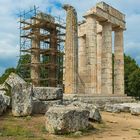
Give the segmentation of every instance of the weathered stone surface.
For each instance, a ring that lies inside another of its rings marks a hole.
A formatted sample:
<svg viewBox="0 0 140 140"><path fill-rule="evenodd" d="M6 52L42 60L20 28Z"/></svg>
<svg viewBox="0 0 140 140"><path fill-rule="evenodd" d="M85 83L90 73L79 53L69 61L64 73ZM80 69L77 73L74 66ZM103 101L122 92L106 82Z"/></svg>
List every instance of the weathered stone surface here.
<svg viewBox="0 0 140 140"><path fill-rule="evenodd" d="M31 114L32 112L32 86L30 84L26 83L20 84L22 83L19 83L15 85L12 89L12 112L13 116L27 116Z"/></svg>
<svg viewBox="0 0 140 140"><path fill-rule="evenodd" d="M20 84L25 83L26 83L20 76L14 73L11 73L7 79L6 79L5 83L9 85L9 86L13 88L13 87L19 83L22 83Z"/></svg>
<svg viewBox="0 0 140 140"><path fill-rule="evenodd" d="M47 111L45 115L46 117L46 130L50 133L58 134L62 134L66 133L75 132L81 130L87 129L89 125L88 119L89 117L89 111L82 109L78 107L67 106L57 106L55 107L50 107L48 111Z"/></svg>
<svg viewBox="0 0 140 140"><path fill-rule="evenodd" d="M140 115L140 104L139 106L133 107L130 108L132 116L133 115Z"/></svg>
<svg viewBox="0 0 140 140"><path fill-rule="evenodd" d="M108 104L105 106L105 110L108 112L118 113L121 112L130 112L130 107L124 104Z"/></svg>
<svg viewBox="0 0 140 140"><path fill-rule="evenodd" d="M74 102L71 104L69 105L71 105L82 108L83 109L88 110L90 114L89 115L89 119L93 121L101 122L102 118L99 111L95 105L81 102L77 101L75 102Z"/></svg>
<svg viewBox="0 0 140 140"><path fill-rule="evenodd" d="M78 33L79 41L79 74L79 93L92 94L101 94L105 95L109 94L110 95L114 93L115 94L124 94L124 72L123 39L123 32L125 29L125 15L111 6L103 2L99 2L96 6L87 11L83 18L85 18L83 22L79 23L79 29ZM112 75L112 40L114 40L114 75ZM115 31L114 39L112 39L112 31ZM112 85L112 76L114 76L114 82Z"/></svg>
<svg viewBox="0 0 140 140"><path fill-rule="evenodd" d="M0 90L4 90L5 88L5 84L1 84L0 86Z"/></svg>
<svg viewBox="0 0 140 140"><path fill-rule="evenodd" d="M5 95L3 94L5 93L0 92L0 115L1 115L5 112L7 108L10 104L10 97L9 97Z"/></svg>
<svg viewBox="0 0 140 140"><path fill-rule="evenodd" d="M64 75L65 93L71 94L72 93L77 93L78 89L78 57L78 30L77 15L76 10L71 6L66 4L62 7L66 10L67 15L66 20L66 29L65 46L65 57L64 64L65 68Z"/></svg>
<svg viewBox="0 0 140 140"><path fill-rule="evenodd" d="M97 92L97 77L96 79L97 71L97 23L96 25L97 21L95 17L94 19L94 17L89 15L89 16L86 17L86 54L87 56L86 61L87 59L86 64L86 68L84 77L85 85L85 93L88 94L96 94Z"/></svg>
<svg viewBox="0 0 140 140"><path fill-rule="evenodd" d="M0 115L2 115L2 113L6 110L7 106L5 103L4 99L2 95L0 95Z"/></svg>
<svg viewBox="0 0 140 140"><path fill-rule="evenodd" d="M131 112L132 115L140 115L140 103L124 103L122 104L111 104L113 105L110 104L106 105L105 108L106 111L115 113L122 112Z"/></svg>
<svg viewBox="0 0 140 140"><path fill-rule="evenodd" d="M6 93L6 91L4 90L0 90L0 95L5 95Z"/></svg>
<svg viewBox="0 0 140 140"><path fill-rule="evenodd" d="M117 29L116 28L115 33L114 49L114 94L124 94L124 56L123 41L123 30Z"/></svg>
<svg viewBox="0 0 140 140"><path fill-rule="evenodd" d="M123 29L125 29L125 15L120 12L114 8L110 6L103 2L101 2L97 4L96 7L94 7L87 11L87 14L86 12L85 16L90 15L97 16L95 17L99 18L100 21L104 21L106 20L111 23L114 27L119 27Z"/></svg>
<svg viewBox="0 0 140 140"><path fill-rule="evenodd" d="M43 101L49 100L53 100L62 99L63 97L63 92L61 88L51 87L34 87L33 89L33 93L34 95L33 96L37 99Z"/></svg>
<svg viewBox="0 0 140 140"><path fill-rule="evenodd" d="M112 27L111 23L105 22L107 23L102 24L103 28L102 37L102 41L103 45L102 49L101 70L101 79L102 77L101 82L102 82L101 85L101 93L105 95L108 94L110 94L111 96L112 92Z"/></svg>
<svg viewBox="0 0 140 140"><path fill-rule="evenodd" d="M104 110L105 105L108 104L115 104L130 103L135 102L135 99L131 97L129 97L122 95L124 96L120 95L122 96L118 95L120 96L116 95L105 95L105 96L97 94L96 95L94 94L85 94L87 95L81 94L72 94L74 95L70 94L72 95L68 94L64 94L63 97L63 103L64 105L68 105L75 101L80 101L86 103L93 104L100 110Z"/></svg>
<svg viewBox="0 0 140 140"><path fill-rule="evenodd" d="M4 83L0 85L0 89L1 91L5 91L9 90L8 86L4 81Z"/></svg>
<svg viewBox="0 0 140 140"><path fill-rule="evenodd" d="M121 110L114 105L109 104L105 106L105 111L110 112L117 113L121 112L119 111Z"/></svg>
<svg viewBox="0 0 140 140"><path fill-rule="evenodd" d="M46 112L49 108L50 107L56 105L61 105L62 104L62 100L47 101L41 101L37 100L39 101L35 100L37 101L33 101L33 106L32 113L35 114L45 114Z"/></svg>

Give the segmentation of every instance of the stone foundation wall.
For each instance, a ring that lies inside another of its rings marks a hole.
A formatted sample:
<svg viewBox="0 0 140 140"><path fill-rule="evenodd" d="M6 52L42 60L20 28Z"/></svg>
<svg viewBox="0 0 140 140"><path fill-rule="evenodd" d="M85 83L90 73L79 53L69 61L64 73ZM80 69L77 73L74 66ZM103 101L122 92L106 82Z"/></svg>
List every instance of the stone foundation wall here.
<svg viewBox="0 0 140 140"><path fill-rule="evenodd" d="M63 104L69 104L75 101L81 101L81 102L94 104L96 106L100 109L103 110L106 104L110 104L121 103L126 103L135 102L136 100L134 98L126 96L116 95L117 96L113 95L115 96L111 95L105 96L101 95L103 96L95 95L86 95L86 96L81 94L77 95L73 94L73 95L66 94L68 95L64 95L63 100Z"/></svg>

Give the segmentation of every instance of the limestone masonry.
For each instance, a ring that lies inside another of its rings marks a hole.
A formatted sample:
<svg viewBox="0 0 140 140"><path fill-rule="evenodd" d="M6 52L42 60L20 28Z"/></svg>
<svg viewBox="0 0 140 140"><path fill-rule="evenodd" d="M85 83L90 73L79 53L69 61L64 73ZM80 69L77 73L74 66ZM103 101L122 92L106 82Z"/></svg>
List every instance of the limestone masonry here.
<svg viewBox="0 0 140 140"><path fill-rule="evenodd" d="M125 15L120 12L119 11L103 2L101 2L96 4L96 6L87 11L84 16L84 21L80 22L78 26L78 40L79 44L77 44L76 33L76 22L72 25L72 21L77 19L76 14L74 14L73 8L69 6L67 12L67 22L66 35L65 54L66 52L65 59L65 93L75 93L77 90L77 93L94 94L99 94L108 95L115 94L124 95L124 67L123 36L123 32L125 29ZM112 44L114 44L114 74L113 76L112 59ZM112 32L114 32L114 43L112 43ZM76 81L78 77L78 85ZM77 61L77 54L78 56L78 63ZM78 55L77 52L77 47L78 49ZM77 63L79 67L77 68ZM78 69L78 75L77 73L77 69ZM113 81L114 78L114 83Z"/></svg>

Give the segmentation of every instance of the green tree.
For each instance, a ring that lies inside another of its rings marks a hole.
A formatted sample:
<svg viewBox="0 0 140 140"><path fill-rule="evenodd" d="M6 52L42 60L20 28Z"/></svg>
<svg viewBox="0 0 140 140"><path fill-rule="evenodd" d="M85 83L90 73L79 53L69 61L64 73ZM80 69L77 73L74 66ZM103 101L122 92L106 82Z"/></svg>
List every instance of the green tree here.
<svg viewBox="0 0 140 140"><path fill-rule="evenodd" d="M17 70L17 74L21 76L23 78L30 78L30 69L29 65L31 61L31 56L28 54L21 56L18 62L16 70Z"/></svg>
<svg viewBox="0 0 140 140"><path fill-rule="evenodd" d="M129 93L131 96L134 96L139 98L140 100L140 68L138 69L137 69L134 71L133 71L132 75L131 73L128 79L128 89L130 90Z"/></svg>
<svg viewBox="0 0 140 140"><path fill-rule="evenodd" d="M130 82L129 76L130 78L131 76L131 74L140 67L137 66L139 65L137 65L135 60L129 56L124 55L124 72L125 76L124 74L125 86L125 93L128 95L132 95L130 92L131 89L129 88L131 87L129 82Z"/></svg>

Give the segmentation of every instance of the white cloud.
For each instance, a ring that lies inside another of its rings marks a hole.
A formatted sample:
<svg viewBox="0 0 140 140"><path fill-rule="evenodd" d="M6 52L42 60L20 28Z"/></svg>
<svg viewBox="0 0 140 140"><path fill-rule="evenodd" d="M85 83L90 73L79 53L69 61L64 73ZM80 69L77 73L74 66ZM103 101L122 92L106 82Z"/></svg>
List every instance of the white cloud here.
<svg viewBox="0 0 140 140"><path fill-rule="evenodd" d="M45 11L48 7L52 8L52 10L51 14L54 15L61 15L64 19L65 17L65 11L62 9L57 9L59 8L55 5L57 1L58 2L63 3L61 4L68 3L72 5L76 8L78 15L79 20L81 20L83 15L87 10L95 5L95 3L100 1L102 0L0 0L0 74L6 68L10 66L15 66L18 58L17 57L19 53L19 46L18 48L19 42L19 32L17 20L17 15L15 14L18 14L19 10L26 10L35 5L39 6L41 10ZM140 5L140 1L138 0L131 0L127 1L121 0L103 0L106 2L126 14L127 28L127 29L125 33L125 51L128 55L129 54L135 58L140 65L140 56L138 52L140 52L140 41L139 37L140 27L140 8L139 10Z"/></svg>

